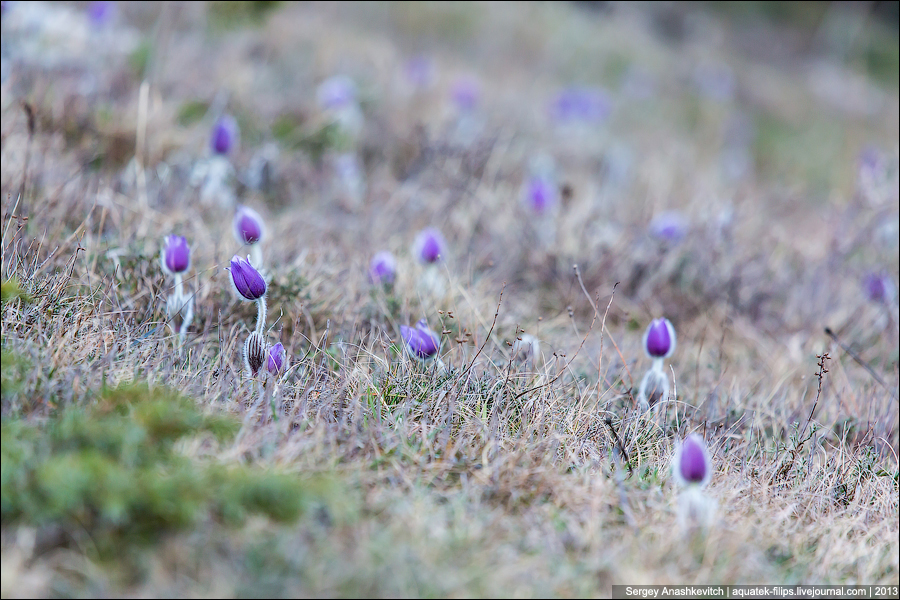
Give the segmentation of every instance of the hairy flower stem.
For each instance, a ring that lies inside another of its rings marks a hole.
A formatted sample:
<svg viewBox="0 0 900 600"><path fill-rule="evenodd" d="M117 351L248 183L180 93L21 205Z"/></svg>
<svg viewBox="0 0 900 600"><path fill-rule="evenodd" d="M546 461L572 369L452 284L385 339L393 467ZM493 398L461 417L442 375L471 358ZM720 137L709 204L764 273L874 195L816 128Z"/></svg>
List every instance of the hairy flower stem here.
<svg viewBox="0 0 900 600"><path fill-rule="evenodd" d="M257 320L257 325L255 330L258 334L262 335L265 327L267 309L265 297L263 296L257 300L258 311Z"/></svg>

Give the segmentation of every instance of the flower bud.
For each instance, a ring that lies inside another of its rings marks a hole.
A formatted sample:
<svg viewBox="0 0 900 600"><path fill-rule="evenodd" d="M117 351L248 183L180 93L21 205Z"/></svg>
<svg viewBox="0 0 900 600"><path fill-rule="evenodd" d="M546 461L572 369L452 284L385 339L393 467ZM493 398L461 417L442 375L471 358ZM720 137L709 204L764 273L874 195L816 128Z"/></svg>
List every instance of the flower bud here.
<svg viewBox="0 0 900 600"><path fill-rule="evenodd" d="M440 232L434 228L426 228L419 233L414 244L414 253L422 263L431 264L436 263L442 259L445 252L445 242Z"/></svg>
<svg viewBox="0 0 900 600"><path fill-rule="evenodd" d="M396 261L393 255L388 251L381 251L374 255L370 264L369 273L370 280L374 283L380 283L389 285L393 284L396 274Z"/></svg>
<svg viewBox="0 0 900 600"><path fill-rule="evenodd" d="M248 337L244 346L244 360L245 366L250 374L255 377L263 366L267 361L267 344L261 333L253 332Z"/></svg>
<svg viewBox="0 0 900 600"><path fill-rule="evenodd" d="M538 175L534 175L529 178L525 194L525 200L526 204L531 211L538 215L544 215L552 210L557 201L557 191L555 183L550 177Z"/></svg>
<svg viewBox="0 0 900 600"><path fill-rule="evenodd" d="M676 335L673 327L670 321L665 318L660 318L652 321L644 335L643 340L643 346L647 355L654 359L661 358L667 358L674 352L676 345Z"/></svg>
<svg viewBox="0 0 900 600"><path fill-rule="evenodd" d="M664 211L654 216L650 223L649 229L651 235L659 241L674 244L681 241L687 234L689 222L679 211Z"/></svg>
<svg viewBox="0 0 900 600"><path fill-rule="evenodd" d="M280 341L269 349L267 363L267 370L272 375L278 375L283 370L285 359L285 349Z"/></svg>
<svg viewBox="0 0 900 600"><path fill-rule="evenodd" d="M414 328L401 325L401 336L406 344L407 351L414 356L422 360L426 360L434 357L438 351L440 346L440 339L438 335L427 327L427 321L423 319L418 322Z"/></svg>
<svg viewBox="0 0 900 600"><path fill-rule="evenodd" d="M669 390L668 376L664 370L660 369L650 368L644 376L641 382L638 395L638 400L642 410L646 411L668 398Z"/></svg>
<svg viewBox="0 0 900 600"><path fill-rule="evenodd" d="M165 238L161 256L161 263L164 271L169 274L184 273L190 268L190 250L186 240L183 236L170 235Z"/></svg>
<svg viewBox="0 0 900 600"><path fill-rule="evenodd" d="M451 97L454 103L461 112L470 112L476 108L479 101L480 91L478 83L474 78L459 78L453 85L451 92Z"/></svg>
<svg viewBox="0 0 900 600"><path fill-rule="evenodd" d="M249 301L254 301L258 300L264 296L266 292L266 282L260 273L250 264L249 260L234 256L231 261L230 266L231 279L234 288L240 296Z"/></svg>
<svg viewBox="0 0 900 600"><path fill-rule="evenodd" d="M357 91L355 83L348 77L342 75L338 75L329 78L322 82L317 89L317 99L321 108L328 110L339 110L356 102Z"/></svg>
<svg viewBox="0 0 900 600"><path fill-rule="evenodd" d="M895 291L893 282L889 276L882 273L870 272L864 277L863 282L864 291L868 299L875 303L891 304L893 302Z"/></svg>
<svg viewBox="0 0 900 600"><path fill-rule="evenodd" d="M239 131L237 123L233 117L226 114L219 118L213 128L210 142L211 148L215 154L226 155L230 153L237 140Z"/></svg>
<svg viewBox="0 0 900 600"><path fill-rule="evenodd" d="M235 238L240 245L251 245L260 241L264 235L265 231L265 226L262 218L256 211L249 207L245 206L240 206L235 215L233 223L233 231Z"/></svg>
<svg viewBox="0 0 900 600"><path fill-rule="evenodd" d="M562 90L554 99L550 108L550 112L553 118L560 122L597 122L605 120L611 111L611 103L605 92L599 88L581 87L573 87Z"/></svg>
<svg viewBox="0 0 900 600"><path fill-rule="evenodd" d="M705 486L711 478L712 472L711 461L703 437L693 432L678 445L674 459L673 470L676 479L682 486Z"/></svg>

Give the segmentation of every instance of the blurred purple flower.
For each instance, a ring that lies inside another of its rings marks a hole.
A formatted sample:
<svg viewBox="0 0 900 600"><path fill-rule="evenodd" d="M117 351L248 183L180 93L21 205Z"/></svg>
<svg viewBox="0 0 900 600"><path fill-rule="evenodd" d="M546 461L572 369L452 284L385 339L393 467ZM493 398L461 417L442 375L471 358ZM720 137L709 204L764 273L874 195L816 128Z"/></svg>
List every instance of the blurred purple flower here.
<svg viewBox="0 0 900 600"><path fill-rule="evenodd" d="M664 211L654 216L650 223L649 229L652 236L661 241L669 243L676 243L682 240L687 233L689 222L679 211Z"/></svg>
<svg viewBox="0 0 900 600"><path fill-rule="evenodd" d="M88 17L92 25L97 28L101 28L106 26L111 23L116 16L118 9L115 2L111 1L93 1L89 3L87 10Z"/></svg>
<svg viewBox="0 0 900 600"><path fill-rule="evenodd" d="M451 89L451 98L459 110L465 112L470 112L476 108L480 99L480 86L475 78L467 77L456 79Z"/></svg>
<svg viewBox="0 0 900 600"><path fill-rule="evenodd" d="M433 264L441 260L445 252L446 244L440 232L434 228L426 228L419 233L414 244L414 253L422 263Z"/></svg>
<svg viewBox="0 0 900 600"><path fill-rule="evenodd" d="M703 438L696 433L692 433L679 444L674 459L674 475L682 486L705 486L711 478L712 472L712 464Z"/></svg>
<svg viewBox="0 0 900 600"><path fill-rule="evenodd" d="M527 206L536 214L542 215L551 211L557 201L557 189L555 183L551 177L538 175L534 175L529 178L526 190L525 198Z"/></svg>
<svg viewBox="0 0 900 600"><path fill-rule="evenodd" d="M665 318L659 318L653 320L648 327L643 337L643 346L647 355L655 359L667 358L674 352L676 345L676 336L675 331L670 321Z"/></svg>
<svg viewBox="0 0 900 600"><path fill-rule="evenodd" d="M587 122L597 122L605 120L611 111L611 103L606 93L599 88L583 87L571 87L560 91L551 103L550 110L551 117L560 122L582 121Z"/></svg>
<svg viewBox="0 0 900 600"><path fill-rule="evenodd" d="M380 283L389 285L393 284L396 274L396 260L392 253L388 251L379 251L372 259L369 270L369 274L370 280L374 283Z"/></svg>
<svg viewBox="0 0 900 600"><path fill-rule="evenodd" d="M184 273L190 268L190 249L186 240L183 236L170 235L165 238L161 256L162 267L166 273L171 274Z"/></svg>
<svg viewBox="0 0 900 600"><path fill-rule="evenodd" d="M240 296L249 301L256 301L265 296L267 289L266 282L260 273L250 264L249 260L234 256L231 261L230 266L231 279L234 288Z"/></svg>
<svg viewBox="0 0 900 600"><path fill-rule="evenodd" d="M329 78L322 82L317 89L317 100L321 108L328 110L338 110L346 107L356 101L357 93L357 89L355 84L349 77L342 75L337 75Z"/></svg>
<svg viewBox="0 0 900 600"><path fill-rule="evenodd" d="M211 148L215 154L224 155L229 154L235 145L239 134L239 129L236 120L230 115L227 114L220 117L214 125L211 136L210 143Z"/></svg>
<svg viewBox="0 0 900 600"><path fill-rule="evenodd" d="M430 87L432 85L434 77L434 68L431 60L424 56L417 56L408 60L405 65L404 72L406 79L414 88L423 89Z"/></svg>
<svg viewBox="0 0 900 600"><path fill-rule="evenodd" d="M865 275L863 279L863 288L868 299L875 303L890 304L894 301L895 289L892 279L887 275L881 272L870 272Z"/></svg>
<svg viewBox="0 0 900 600"><path fill-rule="evenodd" d="M244 245L251 245L260 241L265 233L265 226L262 218L256 211L249 207L245 206L240 206L235 215L233 223L233 233L238 243Z"/></svg>
<svg viewBox="0 0 900 600"><path fill-rule="evenodd" d="M285 359L285 350L283 344L279 342L269 349L267 361L267 369L270 374L277 375L283 370Z"/></svg>
<svg viewBox="0 0 900 600"><path fill-rule="evenodd" d="M406 345L407 351L416 357L425 360L433 357L438 352L440 345L440 340L438 335L433 331L428 328L426 319L422 319L416 324L415 328L401 325L401 336Z"/></svg>

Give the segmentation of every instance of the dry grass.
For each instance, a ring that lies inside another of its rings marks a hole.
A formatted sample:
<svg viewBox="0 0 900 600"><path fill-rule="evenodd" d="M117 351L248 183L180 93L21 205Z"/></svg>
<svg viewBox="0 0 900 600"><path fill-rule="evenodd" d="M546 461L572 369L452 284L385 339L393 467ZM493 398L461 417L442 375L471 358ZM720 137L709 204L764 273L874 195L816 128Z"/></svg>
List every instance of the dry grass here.
<svg viewBox="0 0 900 600"><path fill-rule="evenodd" d="M266 466L328 479L315 507L290 526L256 518L230 529L211 514L190 531L168 534L142 552L139 570L97 556L78 531L54 532L3 516L3 597L44 595L217 596L608 596L612 583L898 583L898 307L866 300L858 282L865 271L879 268L898 281L898 90L866 75L857 49L838 59L826 26L811 30L760 21L743 31L729 15L619 7L599 15L566 5L285 5L259 23L228 24L211 6L121 7L140 45L128 51L77 47L64 59L5 52L2 109L3 281L14 277L31 299L3 303L3 420L45 424L67 406L91 406L103 386L138 380L179 390L211 412L232 414L244 424L234 441L213 449L201 440L182 442L181 451L195 461ZM317 82L338 71L360 82L366 125L356 148L364 164L368 190L362 203L345 202L333 189L331 163L281 143L268 193L237 186L242 201L259 209L268 223L269 341L285 343L291 368L276 394L279 414L273 420L243 373L240 352L256 310L233 299L225 266L239 249L230 234L231 210L203 204L189 181L193 164L204 152L212 114L185 123L188 105L225 102L242 126L242 144L232 160L241 172L261 150L280 118L307 134L323 123L314 99ZM719 506L707 532L679 531L670 462L675 440L695 430L707 439L716 469L707 493ZM632 394L648 366L640 337L652 317L671 319L679 336L670 364L678 396L654 415L639 415ZM163 322L171 283L158 266L161 238L173 232L187 236L193 252L187 287L195 296L195 317L183 349ZM592 132L557 131L545 109L556 89L573 82L607 87L614 103L610 119ZM518 202L529 159L539 150L554 156L565 190L558 217L543 232ZM455 139L447 89L463 73L482 81L484 129L468 144ZM426 293L409 247L417 230L438 225L450 243L439 294ZM423 318L442 333L445 372L413 362L399 352L399 326ZM405 57L427 51L436 59L436 87L417 96L404 95L398 82ZM654 214L676 208L691 220L686 240L661 245L645 232ZM371 255L387 247L399 257L398 280L391 293L372 289L365 272ZM735 88L725 99L702 95L695 84L698 68L728 64ZM857 154L867 143L883 148L883 184L858 179ZM523 361L510 347L523 331L540 338L543 357ZM649 96L628 96L627 76L643 72L654 84ZM731 176L725 163L732 152L748 153L751 169ZM856 49L880 35L879 24L866 19ZM763 30L775 57L746 50ZM145 111L140 105L140 57L150 88ZM823 331L826 326L876 374L876 378ZM829 87L837 78L851 98L839 103ZM826 373L817 378L817 357L827 353Z"/></svg>

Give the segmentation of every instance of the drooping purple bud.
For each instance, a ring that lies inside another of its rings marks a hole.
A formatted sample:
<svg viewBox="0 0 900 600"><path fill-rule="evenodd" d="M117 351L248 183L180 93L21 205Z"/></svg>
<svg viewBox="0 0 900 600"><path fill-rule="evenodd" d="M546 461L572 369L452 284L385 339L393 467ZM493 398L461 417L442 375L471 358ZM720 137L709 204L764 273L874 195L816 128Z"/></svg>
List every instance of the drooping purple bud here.
<svg viewBox="0 0 900 600"><path fill-rule="evenodd" d="M675 331L670 321L665 318L658 318L651 322L643 337L643 346L646 353L653 358L667 358L674 352L676 345L676 336Z"/></svg>
<svg viewBox="0 0 900 600"><path fill-rule="evenodd" d="M226 155L230 153L237 140L239 133L237 122L232 116L227 114L220 117L213 127L210 143L214 153L221 155Z"/></svg>
<svg viewBox="0 0 900 600"><path fill-rule="evenodd" d="M886 274L879 272L871 272L866 274L863 280L863 288L866 295L869 300L875 303L891 304L894 298L895 292L894 284L891 278Z"/></svg>
<svg viewBox="0 0 900 600"><path fill-rule="evenodd" d="M605 120L609 115L611 108L611 103L606 93L598 88L571 87L561 91L554 99L550 107L551 117L560 122L582 121L587 122L597 122Z"/></svg>
<svg viewBox="0 0 900 600"><path fill-rule="evenodd" d="M249 301L254 301L258 300L264 296L266 292L266 282L260 273L250 264L249 260L234 256L231 261L230 266L231 279L234 288L240 296Z"/></svg>
<svg viewBox="0 0 900 600"><path fill-rule="evenodd" d="M181 236L174 235L170 235L165 238L163 248L161 254L161 262L164 271L169 274L184 273L190 268L190 249L185 238Z"/></svg>
<svg viewBox="0 0 900 600"><path fill-rule="evenodd" d="M446 244L440 232L434 228L427 228L418 233L414 246L414 252L420 261L427 264L433 264L441 260L445 252L445 248Z"/></svg>
<svg viewBox="0 0 900 600"><path fill-rule="evenodd" d="M456 80L451 89L451 98L459 110L465 112L470 112L476 108L480 97L480 88L478 82L473 78L465 77Z"/></svg>
<svg viewBox="0 0 900 600"><path fill-rule="evenodd" d="M692 433L680 443L676 451L673 467L674 475L681 485L688 486L696 485L702 487L706 485L711 478L712 472L712 464L704 440L699 434Z"/></svg>
<svg viewBox="0 0 900 600"><path fill-rule="evenodd" d="M654 216L650 223L649 229L652 236L663 242L674 244L682 240L686 235L688 228L688 221L679 211L664 211Z"/></svg>
<svg viewBox="0 0 900 600"><path fill-rule="evenodd" d="M270 348L268 353L267 366L268 372L273 375L277 375L283 370L285 359L285 350L283 344L279 342Z"/></svg>
<svg viewBox="0 0 900 600"><path fill-rule="evenodd" d="M426 360L434 357L438 351L440 346L440 338L436 333L428 328L426 319L422 319L416 324L415 328L401 325L401 336L405 343L408 352L419 359Z"/></svg>
<svg viewBox="0 0 900 600"><path fill-rule="evenodd" d="M321 83L317 89L317 99L321 108L328 110L339 110L348 106L356 101L357 91L355 83L348 77L341 75L337 75L327 79Z"/></svg>
<svg viewBox="0 0 900 600"><path fill-rule="evenodd" d="M530 210L539 215L542 215L550 212L556 203L558 194L556 186L554 182L550 177L535 175L528 180L525 199L526 203Z"/></svg>
<svg viewBox="0 0 900 600"><path fill-rule="evenodd" d="M235 215L233 223L233 231L235 238L240 245L251 245L260 241L265 233L265 227L262 217L253 209L242 205L238 209Z"/></svg>
<svg viewBox="0 0 900 600"><path fill-rule="evenodd" d="M372 259L369 270L369 277L372 282L390 285L394 282L396 274L396 260L392 253L388 251L379 251Z"/></svg>

